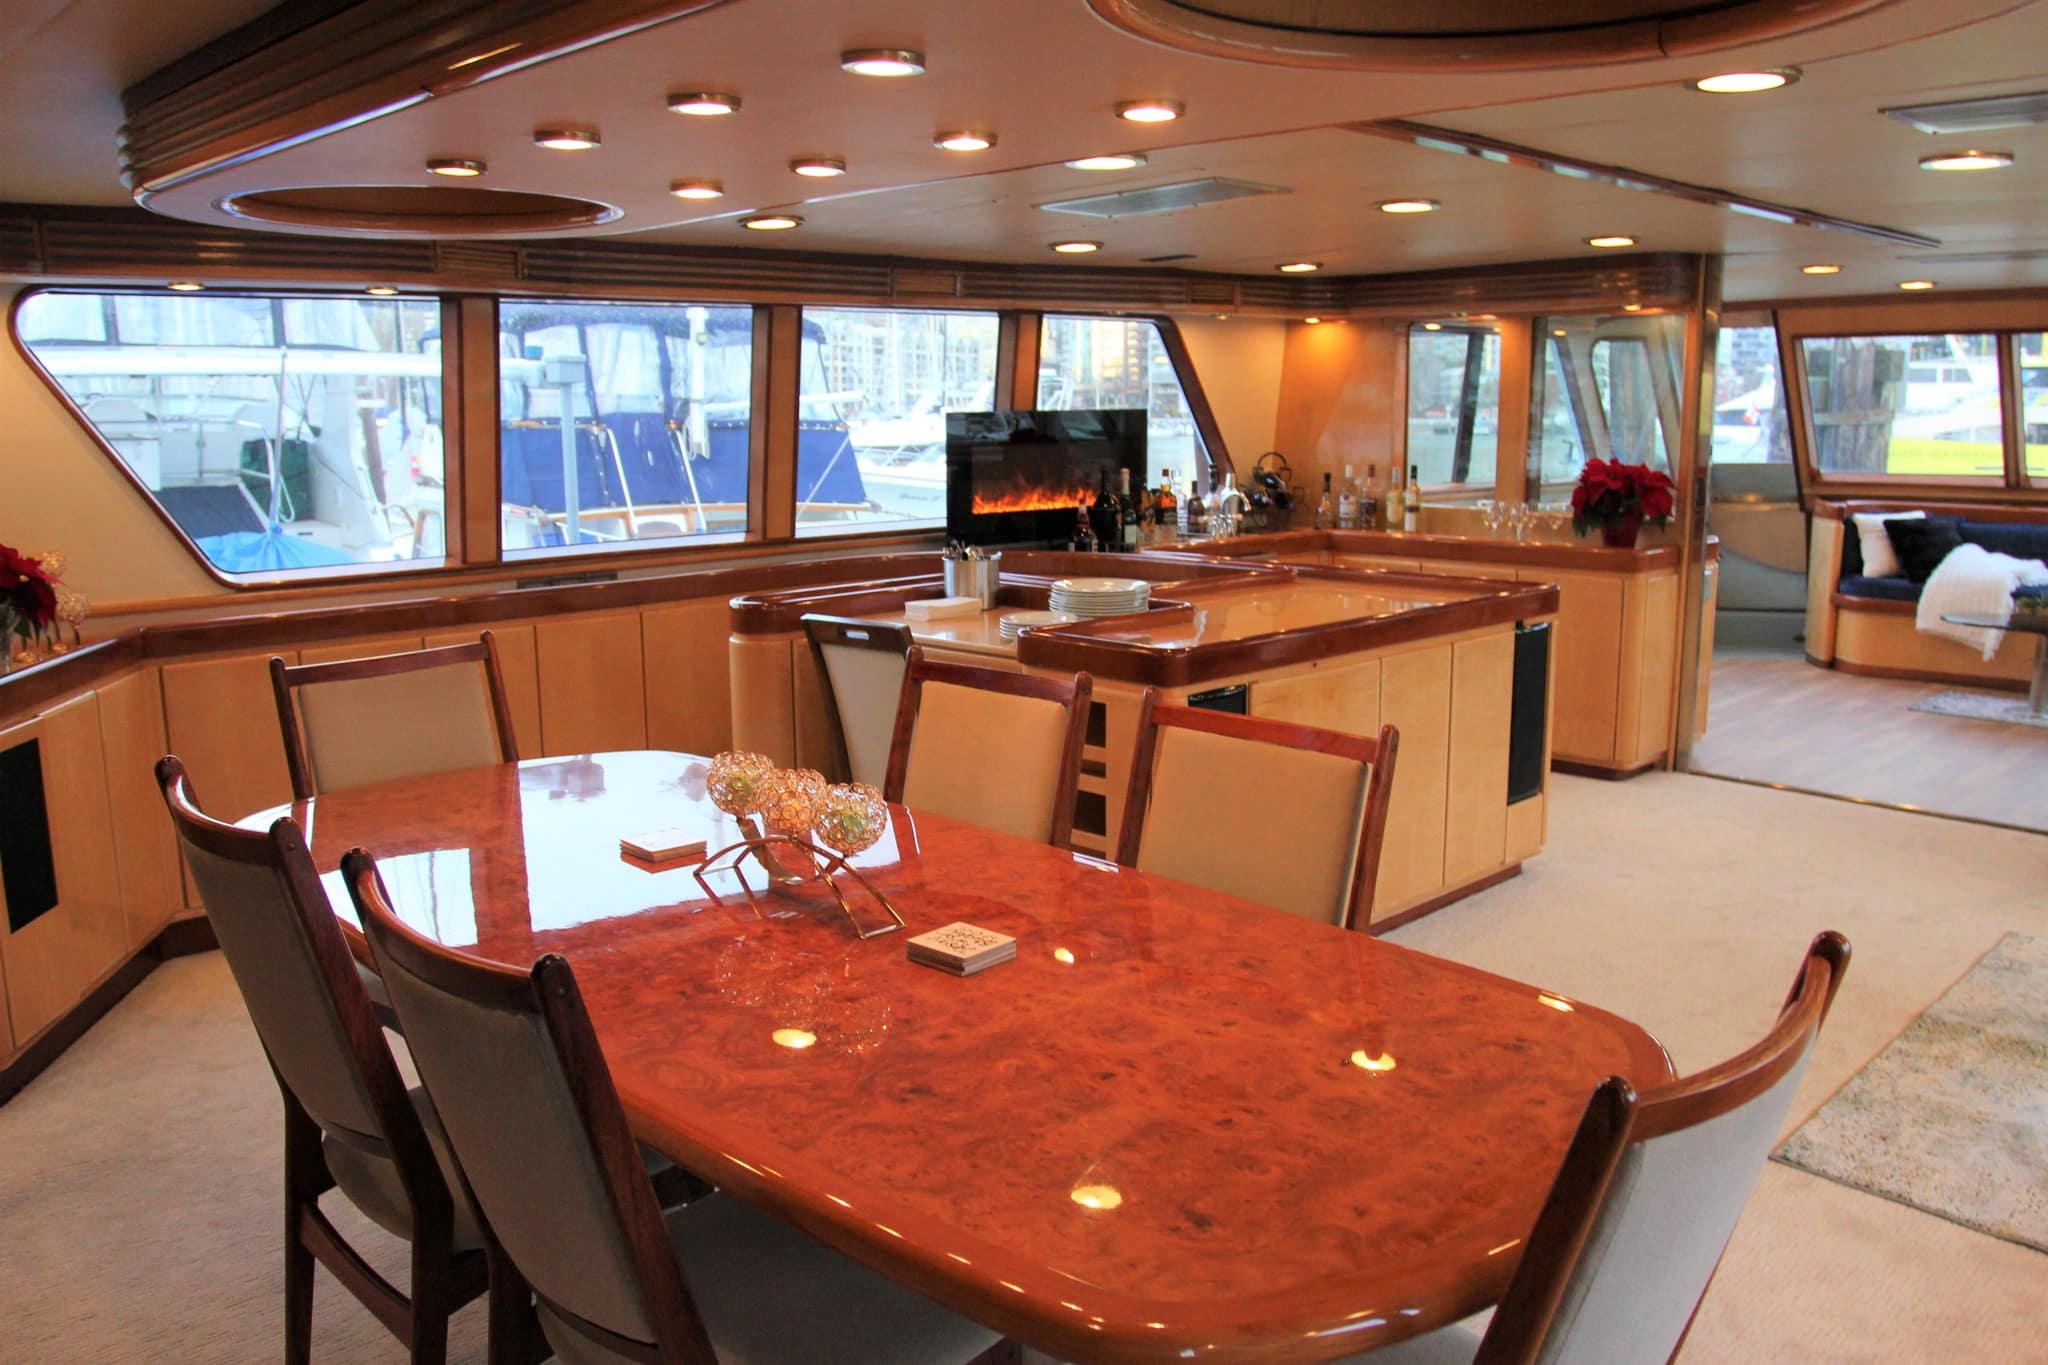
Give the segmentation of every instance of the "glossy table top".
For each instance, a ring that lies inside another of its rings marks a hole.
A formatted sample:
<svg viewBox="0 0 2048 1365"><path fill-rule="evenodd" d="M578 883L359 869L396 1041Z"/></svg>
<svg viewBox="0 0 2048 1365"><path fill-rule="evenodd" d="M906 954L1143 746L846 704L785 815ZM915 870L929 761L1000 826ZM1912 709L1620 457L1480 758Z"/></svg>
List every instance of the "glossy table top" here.
<svg viewBox="0 0 2048 1365"><path fill-rule="evenodd" d="M668 753L613 753L477 769L328 794L297 808L323 873L356 843L374 851L399 911L448 945L519 966L550 950L571 958L636 1133L738 1195L775 1209L858 1258L1026 1342L1073 1359L1326 1360L1460 1318L1496 1300L1592 1088L1612 1072L1647 1086L1671 1074L1663 1051L1645 1031L1592 1007L1387 943L1095 860L896 807L889 834L855 861L919 932L960 918L1017 937L1017 960L962 979L907 961L902 932L860 941L818 887L713 902L687 868L648 872L620 858L620 835L685 824L720 846L735 828L702 797L706 760ZM337 877L327 877L339 912L353 917Z"/></svg>
<svg viewBox="0 0 2048 1365"><path fill-rule="evenodd" d="M1156 613L1160 619L1118 618L1118 626L1094 637L1144 644L1159 649L1183 650L1342 623L1387 618L1480 595L1479 584L1466 591L1456 580L1443 581L1439 587L1384 587L1367 580L1303 577L1287 583L1232 585L1184 593L1192 609L1186 613Z"/></svg>

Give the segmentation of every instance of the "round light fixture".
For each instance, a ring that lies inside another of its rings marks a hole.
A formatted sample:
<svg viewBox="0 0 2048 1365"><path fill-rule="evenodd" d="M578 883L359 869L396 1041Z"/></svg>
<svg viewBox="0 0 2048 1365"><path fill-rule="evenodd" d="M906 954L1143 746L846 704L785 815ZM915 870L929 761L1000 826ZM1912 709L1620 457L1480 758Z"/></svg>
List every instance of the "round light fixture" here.
<svg viewBox="0 0 2048 1365"><path fill-rule="evenodd" d="M1632 236L1617 234L1590 237L1585 240L1587 245L1601 249L1614 249L1630 247L1636 245L1636 239Z"/></svg>
<svg viewBox="0 0 2048 1365"><path fill-rule="evenodd" d="M1441 207L1441 202L1429 199L1407 198L1380 202L1377 206L1381 212L1392 214L1424 214L1438 211Z"/></svg>
<svg viewBox="0 0 2048 1365"><path fill-rule="evenodd" d="M1801 273L1813 276L1827 276L1841 273L1842 265L1833 263L1816 263L1802 266Z"/></svg>
<svg viewBox="0 0 2048 1365"><path fill-rule="evenodd" d="M1321 268L1322 263L1315 261L1295 261L1277 265L1275 269L1281 273L1297 274L1315 272Z"/></svg>
<svg viewBox="0 0 2048 1365"><path fill-rule="evenodd" d="M1065 254L1089 254L1097 251L1104 245L1098 241L1072 240L1051 243L1051 249L1055 252Z"/></svg>
<svg viewBox="0 0 2048 1365"><path fill-rule="evenodd" d="M1087 156L1065 162L1068 168L1087 171L1119 171L1143 167L1148 161L1143 154L1110 154Z"/></svg>
<svg viewBox="0 0 2048 1365"><path fill-rule="evenodd" d="M683 179L672 182L669 192L675 197L688 200L710 200L722 197L724 193L723 183L717 179Z"/></svg>
<svg viewBox="0 0 2048 1365"><path fill-rule="evenodd" d="M926 68L924 55L916 50L889 48L847 50L841 54L841 68L850 73L873 77L898 78L923 74Z"/></svg>
<svg viewBox="0 0 2048 1365"><path fill-rule="evenodd" d="M596 129L580 128L553 128L536 130L534 140L538 146L552 150L575 151L595 149L601 145L601 139Z"/></svg>
<svg viewBox="0 0 2048 1365"><path fill-rule="evenodd" d="M394 296L399 292L397 288L387 285L369 286L365 292L371 296L383 297Z"/></svg>
<svg viewBox="0 0 2048 1365"><path fill-rule="evenodd" d="M743 228L756 231L777 231L793 229L800 226L804 221L802 217L787 213L764 213L750 216L739 220Z"/></svg>
<svg viewBox="0 0 2048 1365"><path fill-rule="evenodd" d="M1443 324L1436 322L1427 322L1422 324L1423 330L1433 332L1440 332L1443 328Z"/></svg>
<svg viewBox="0 0 2048 1365"><path fill-rule="evenodd" d="M1973 171L2005 168L2013 164L2014 158L2011 152L1970 149L1937 154L1921 158L1918 164L1922 169L1938 171Z"/></svg>
<svg viewBox="0 0 2048 1365"><path fill-rule="evenodd" d="M1139 100L1119 103L1116 107L1118 117L1135 123L1154 124L1174 121L1185 113L1185 104L1176 101L1162 100Z"/></svg>
<svg viewBox="0 0 2048 1365"><path fill-rule="evenodd" d="M846 164L842 159L821 157L806 157L793 160L789 163L790 170L799 175L814 178L834 178L846 174Z"/></svg>
<svg viewBox="0 0 2048 1365"><path fill-rule="evenodd" d="M712 117L734 114L741 109L741 98L736 95L714 92L670 93L667 99L667 107L674 113L691 116Z"/></svg>
<svg viewBox="0 0 2048 1365"><path fill-rule="evenodd" d="M1317 325L1321 323L1322 319L1318 316L1306 316L1301 320L1308 325Z"/></svg>
<svg viewBox="0 0 2048 1365"><path fill-rule="evenodd" d="M1934 281L1920 279L1899 282L1898 287L1901 291L1917 292L1935 289L1936 285Z"/></svg>
<svg viewBox="0 0 2048 1365"><path fill-rule="evenodd" d="M438 175L454 178L473 178L483 175L488 167L483 160L463 158L432 158L425 163L427 170Z"/></svg>
<svg viewBox="0 0 2048 1365"><path fill-rule="evenodd" d="M1724 94L1758 93L1782 88L1797 82L1801 74L1799 68L1779 68L1753 71L1728 72L1698 79L1691 83L1694 89L1705 93Z"/></svg>
<svg viewBox="0 0 2048 1365"><path fill-rule="evenodd" d="M940 149L957 152L973 152L987 150L996 145L995 133L970 130L942 132L935 136L934 145Z"/></svg>
<svg viewBox="0 0 2048 1365"><path fill-rule="evenodd" d="M167 288L179 292L197 292L203 290L204 285L198 281L184 280L168 282Z"/></svg>

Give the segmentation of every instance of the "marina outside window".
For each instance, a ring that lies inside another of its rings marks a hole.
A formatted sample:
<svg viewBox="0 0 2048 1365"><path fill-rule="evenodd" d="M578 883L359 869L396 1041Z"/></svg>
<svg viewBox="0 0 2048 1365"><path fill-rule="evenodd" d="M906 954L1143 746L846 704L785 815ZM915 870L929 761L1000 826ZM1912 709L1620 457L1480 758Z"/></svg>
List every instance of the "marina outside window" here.
<svg viewBox="0 0 2048 1365"><path fill-rule="evenodd" d="M1407 410L1407 462L1418 469L1421 484L1425 487L1472 487L1475 494L1492 492L1498 465L1498 413L1502 339L1492 328L1445 323L1433 330L1420 325L1410 327Z"/></svg>
<svg viewBox="0 0 2048 1365"><path fill-rule="evenodd" d="M1574 485L1589 458L1614 459L1672 472L1680 419L1678 376L1683 347L1684 319L1676 314L1620 314L1595 316L1550 316L1537 319L1536 338L1543 358L1532 391L1529 480L1531 499L1549 499L1565 493Z"/></svg>
<svg viewBox="0 0 2048 1365"><path fill-rule="evenodd" d="M999 325L995 312L804 308L799 406L795 520L798 537L887 529L942 528L946 514L946 413L994 409Z"/></svg>
<svg viewBox="0 0 2048 1365"><path fill-rule="evenodd" d="M285 295L41 291L24 298L16 315L17 337L139 485L218 573L234 579L259 580L366 565L430 567L445 555L439 300Z"/></svg>
<svg viewBox="0 0 2048 1365"><path fill-rule="evenodd" d="M1802 340L1817 469L1824 474L2004 481L2003 410L1996 337L1980 334L1809 337Z"/></svg>
<svg viewBox="0 0 2048 1365"><path fill-rule="evenodd" d="M1037 397L1039 410L1144 409L1147 413L1147 485L1151 484L1160 469L1171 469L1175 490L1182 490L1207 466L1208 454L1194 419L1183 385L1154 321L1140 319L1048 315L1042 322Z"/></svg>
<svg viewBox="0 0 2048 1365"><path fill-rule="evenodd" d="M1786 464L1793 459L1786 417L1776 328L1770 325L1722 327L1718 334L1712 455L1713 464Z"/></svg>
<svg viewBox="0 0 2048 1365"><path fill-rule="evenodd" d="M2024 470L2030 481L2048 480L2048 333L2034 332L2019 335L2016 339L2024 416Z"/></svg>
<svg viewBox="0 0 2048 1365"><path fill-rule="evenodd" d="M652 541L739 539L746 532L752 420L753 310L750 306L506 300L499 310L501 533L508 560L629 547Z"/></svg>

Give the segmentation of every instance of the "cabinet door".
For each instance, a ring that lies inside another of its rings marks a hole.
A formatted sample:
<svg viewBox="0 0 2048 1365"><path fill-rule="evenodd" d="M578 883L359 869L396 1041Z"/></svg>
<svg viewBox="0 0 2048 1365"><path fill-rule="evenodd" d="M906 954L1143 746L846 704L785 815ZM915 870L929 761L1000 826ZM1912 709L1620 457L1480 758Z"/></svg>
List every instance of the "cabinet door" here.
<svg viewBox="0 0 2048 1365"><path fill-rule="evenodd" d="M357 638L302 647L299 653L299 663L309 664L344 661L418 650L422 647L422 637L416 634L392 634Z"/></svg>
<svg viewBox="0 0 2048 1365"><path fill-rule="evenodd" d="M257 653L166 664L161 671L168 749L184 762L199 801L210 816L232 822L265 808L290 802L292 793L269 668L270 652ZM295 652L283 652L286 663L298 662Z"/></svg>
<svg viewBox="0 0 2048 1365"><path fill-rule="evenodd" d="M1381 719L1399 730L1398 750L1374 904L1374 919L1380 919L1440 889L1444 881L1445 817L1453 653L1449 644L1390 655L1382 659Z"/></svg>
<svg viewBox="0 0 2048 1365"><path fill-rule="evenodd" d="M1377 660L1346 666L1326 664L1297 675L1257 680L1250 687L1249 710L1256 716L1315 726L1370 738L1376 735L1381 723L1381 663Z"/></svg>
<svg viewBox="0 0 2048 1365"><path fill-rule="evenodd" d="M540 715L540 701L533 627L527 624L489 625L498 654L500 668L520 754L526 758L543 754ZM428 648L476 642L486 626L426 632L421 643Z"/></svg>
<svg viewBox="0 0 2048 1365"><path fill-rule="evenodd" d="M1606 764L1617 758L1616 731L1620 681L1624 583L1624 575L1551 570L1521 570L1520 581L1555 583L1560 589L1553 699L1553 752L1557 757Z"/></svg>
<svg viewBox="0 0 2048 1365"><path fill-rule="evenodd" d="M541 707L542 752L548 757L647 748L641 626L638 612L613 612L538 622L534 627Z"/></svg>
<svg viewBox="0 0 2048 1365"><path fill-rule="evenodd" d="M1513 681L1513 635L1504 632L1454 643L1446 809L1444 879L1447 886L1459 885L1498 869L1504 861L1506 842L1506 804Z"/></svg>
<svg viewBox="0 0 2048 1365"><path fill-rule="evenodd" d="M183 904L179 856L171 823L154 776L154 765L168 749L157 669L144 668L98 690L107 785L129 950L139 949L153 937Z"/></svg>
<svg viewBox="0 0 2048 1365"><path fill-rule="evenodd" d="M646 687L647 741L650 747L712 756L732 747L731 674L728 640L730 609L726 598L710 598L648 608L641 613Z"/></svg>

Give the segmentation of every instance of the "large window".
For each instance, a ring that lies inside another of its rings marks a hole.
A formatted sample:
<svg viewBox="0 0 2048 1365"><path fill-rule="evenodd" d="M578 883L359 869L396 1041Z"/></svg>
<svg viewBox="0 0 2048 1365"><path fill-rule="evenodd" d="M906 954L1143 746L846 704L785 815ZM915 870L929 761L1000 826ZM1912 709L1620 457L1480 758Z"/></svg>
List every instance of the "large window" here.
<svg viewBox="0 0 2048 1365"><path fill-rule="evenodd" d="M1804 359L1815 445L1815 466L1824 474L1960 478L2004 481L2003 412L1996 341L1990 334L1946 334L1921 336L1851 336L1804 338Z"/></svg>
<svg viewBox="0 0 2048 1365"><path fill-rule="evenodd" d="M736 537L746 531L751 442L753 309L747 306L507 300L499 309L500 449L503 545L508 558L578 552L689 537Z"/></svg>
<svg viewBox="0 0 2048 1365"><path fill-rule="evenodd" d="M1557 495L1574 484L1589 458L1616 459L1671 471L1680 420L1678 377L1683 341L1683 319L1675 314L1621 314L1617 315L1539 318L1535 335L1542 359L1532 391L1530 485L1531 500Z"/></svg>
<svg viewBox="0 0 2048 1365"><path fill-rule="evenodd" d="M1494 329L1453 324L1423 324L1410 328L1407 407L1407 458L1424 486L1474 485L1489 491L1495 483L1498 461L1498 412L1502 341Z"/></svg>
<svg viewBox="0 0 2048 1365"><path fill-rule="evenodd" d="M2018 358L2024 417L2024 468L2030 480L2048 479L2048 334L2036 332L2021 335L2017 338Z"/></svg>
<svg viewBox="0 0 2048 1365"><path fill-rule="evenodd" d="M356 565L439 562L445 547L439 302L424 299L197 293L94 293L49 291L30 295L17 313L18 337L165 513L223 575L258 578Z"/></svg>
<svg viewBox="0 0 2048 1365"><path fill-rule="evenodd" d="M796 489L796 523L798 535L821 535L884 527L899 529L944 526L946 413L994 408L998 336L997 314L942 311L805 308L803 322Z"/></svg>
<svg viewBox="0 0 2048 1365"><path fill-rule="evenodd" d="M1164 471L1177 489L1183 489L1206 468L1209 459L1179 377L1154 322L1141 319L1047 316L1042 323L1036 406L1042 410L1143 409L1147 412L1147 470Z"/></svg>
<svg viewBox="0 0 2048 1365"><path fill-rule="evenodd" d="M1714 465L1739 464L1790 463L1792 454L1785 414L1776 327L1770 325L1723 327L1718 333L1712 455Z"/></svg>

